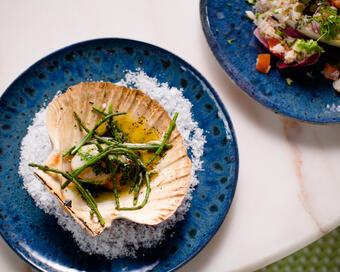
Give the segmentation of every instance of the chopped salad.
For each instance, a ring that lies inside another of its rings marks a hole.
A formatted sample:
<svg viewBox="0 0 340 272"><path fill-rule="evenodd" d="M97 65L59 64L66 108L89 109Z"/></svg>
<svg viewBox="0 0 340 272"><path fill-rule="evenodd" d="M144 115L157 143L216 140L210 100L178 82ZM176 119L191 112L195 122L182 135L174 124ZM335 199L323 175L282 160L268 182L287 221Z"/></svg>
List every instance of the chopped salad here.
<svg viewBox="0 0 340 272"><path fill-rule="evenodd" d="M254 11L246 11L247 16L254 22L257 27L253 33L257 38L270 52L281 60L278 66L279 69L311 65L317 62L322 54L325 50L321 42L326 43L333 46L340 47L340 0L258 0L255 2L247 2L254 5ZM326 63L323 73L325 77L332 80L334 89L340 92L340 63ZM261 56L266 54L259 54L256 67L259 72L268 73L270 69L270 61L268 61L268 56Z"/></svg>

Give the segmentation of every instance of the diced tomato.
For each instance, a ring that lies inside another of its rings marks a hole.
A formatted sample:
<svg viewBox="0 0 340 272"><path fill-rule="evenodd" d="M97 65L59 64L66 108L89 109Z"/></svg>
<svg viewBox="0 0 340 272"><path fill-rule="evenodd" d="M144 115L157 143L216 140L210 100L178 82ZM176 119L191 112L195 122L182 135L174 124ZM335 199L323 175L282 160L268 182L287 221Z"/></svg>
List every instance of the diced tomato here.
<svg viewBox="0 0 340 272"><path fill-rule="evenodd" d="M336 7L339 8L340 6L340 0L331 0L332 4Z"/></svg>
<svg viewBox="0 0 340 272"><path fill-rule="evenodd" d="M256 69L258 71L262 73L269 73L271 67L270 64L270 59L271 55L269 54L259 54L257 58Z"/></svg>
<svg viewBox="0 0 340 272"><path fill-rule="evenodd" d="M281 59L284 59L284 52L277 52L277 50L273 50L271 49L282 42L278 39L274 38L266 38L267 44L268 42L270 52L277 57Z"/></svg>
<svg viewBox="0 0 340 272"><path fill-rule="evenodd" d="M266 38L266 39L268 43L269 47L273 47L281 42L279 41L281 40L274 38Z"/></svg>
<svg viewBox="0 0 340 272"><path fill-rule="evenodd" d="M119 173L116 175L116 179L117 189L119 190L121 189L120 182L120 178L121 180L122 175L123 174ZM103 186L110 190L113 190L113 183L111 179L110 181L104 184Z"/></svg>
<svg viewBox="0 0 340 272"><path fill-rule="evenodd" d="M326 63L325 67L323 71L324 76L329 79L334 80L340 79L339 78L340 72L335 65L331 65L333 64Z"/></svg>

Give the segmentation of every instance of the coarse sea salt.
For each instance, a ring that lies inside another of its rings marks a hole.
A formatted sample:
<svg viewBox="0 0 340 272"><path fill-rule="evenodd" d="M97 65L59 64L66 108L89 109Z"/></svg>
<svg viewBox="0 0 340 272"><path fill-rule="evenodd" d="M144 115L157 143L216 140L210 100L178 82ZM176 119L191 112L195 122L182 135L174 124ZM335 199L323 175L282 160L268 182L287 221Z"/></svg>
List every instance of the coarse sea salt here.
<svg viewBox="0 0 340 272"><path fill-rule="evenodd" d="M23 139L21 145L21 153L19 169L19 173L23 178L24 187L33 198L37 206L47 213L56 217L59 225L72 233L73 237L80 249L90 254L100 254L110 259L128 256L135 258L138 248L148 248L153 247L160 243L165 237L166 232L172 228L177 222L183 219L190 206L191 194L198 182L196 172L201 170L202 162L201 158L205 142L204 132L193 119L191 112L192 105L189 100L184 97L181 91L173 87L169 87L166 83L160 84L156 78L151 78L142 71L132 72L128 71L124 79L116 83L124 86L138 88L160 103L172 117L176 111L180 113L177 122L177 126L183 138L184 143L191 155L192 166L191 173L192 174L190 187L181 205L175 213L170 218L155 226L150 226L138 224L124 220L116 220L112 222L112 226L96 237L92 237L74 221L72 217L60 207L59 203L55 197L46 191L44 187L34 175L34 169L28 166L29 162L43 163L52 150L52 148L46 127L46 116L47 108L41 109L35 116L32 125L28 127L27 134Z"/></svg>
<svg viewBox="0 0 340 272"><path fill-rule="evenodd" d="M328 104L327 103L326 108L330 110L332 112L340 112L340 105L335 105L334 103L330 105Z"/></svg>

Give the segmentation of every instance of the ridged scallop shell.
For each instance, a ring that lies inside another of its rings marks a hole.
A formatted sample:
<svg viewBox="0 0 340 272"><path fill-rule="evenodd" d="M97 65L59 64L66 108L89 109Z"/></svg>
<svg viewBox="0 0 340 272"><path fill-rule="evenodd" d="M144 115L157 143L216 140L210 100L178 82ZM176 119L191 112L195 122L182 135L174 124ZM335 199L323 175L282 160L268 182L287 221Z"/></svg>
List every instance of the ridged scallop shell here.
<svg viewBox="0 0 340 272"><path fill-rule="evenodd" d="M170 217L180 205L185 195L190 182L190 175L191 163L179 132L175 126L168 143L174 144L172 148L168 150L155 167L159 173L150 183L151 191L147 204L141 210L127 211L119 211L115 209L113 194L105 194L97 200L99 210L105 221L106 226L102 227L95 216L90 216L90 210L85 201L80 198L72 183L66 189L61 190L61 183L66 180L59 175L39 170L35 173L46 186L47 190L56 196L60 202L61 206L73 216L75 220L93 236L100 234L104 229L110 227L112 220L122 218L141 224L155 225ZM162 138L170 125L171 119L165 110L157 101L153 100L141 91L103 82L85 82L71 87L63 94L53 100L49 105L47 115L47 128L53 147L53 151L45 162L48 166L70 172L70 160L62 157L62 153L81 141L84 135L84 131L79 129L77 122L72 115L76 111L87 127L92 128L101 117L91 109L94 105L107 111L110 103L112 103L113 111L124 111L137 120L140 116L145 118L147 127L156 129ZM121 207L131 207L133 194L120 197ZM139 204L143 200L146 189L145 185L140 191ZM72 200L72 206L68 207L63 205L66 200Z"/></svg>

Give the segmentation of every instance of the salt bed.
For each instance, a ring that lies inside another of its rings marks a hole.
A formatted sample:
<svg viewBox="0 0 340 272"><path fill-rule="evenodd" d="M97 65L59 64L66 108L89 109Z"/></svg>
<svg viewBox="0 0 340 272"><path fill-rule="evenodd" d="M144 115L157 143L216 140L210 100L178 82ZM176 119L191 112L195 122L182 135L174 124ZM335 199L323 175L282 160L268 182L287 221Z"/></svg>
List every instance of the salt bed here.
<svg viewBox="0 0 340 272"><path fill-rule="evenodd" d="M180 112L176 124L183 138L185 146L191 154L192 166L191 173L192 175L190 187L181 205L172 217L155 226L150 226L138 224L124 220L117 220L112 222L112 226L101 234L95 237L90 237L88 233L78 225L70 215L61 208L56 198L45 190L44 187L37 178L33 175L34 169L28 166L29 162L43 163L52 150L51 144L49 138L46 128L46 116L47 108L41 109L35 116L32 125L28 127L27 135L23 139L21 145L21 155L20 159L19 172L23 179L23 186L33 198L37 206L47 213L56 217L59 225L64 229L71 232L75 241L81 249L89 254L100 254L110 259L128 256L135 257L136 253L139 248L148 248L158 245L165 237L165 233L175 225L175 223L183 219L190 206L191 194L198 182L196 172L201 170L202 163L201 159L205 142L204 132L192 118L191 109L192 105L188 99L184 98L181 91L173 87L169 87L166 83L160 84L157 79L148 77L142 70L135 72L127 72L124 79L116 83L132 88L136 88L141 90L160 103L172 117L176 111ZM40 152L32 152L38 150Z"/></svg>

